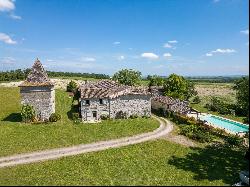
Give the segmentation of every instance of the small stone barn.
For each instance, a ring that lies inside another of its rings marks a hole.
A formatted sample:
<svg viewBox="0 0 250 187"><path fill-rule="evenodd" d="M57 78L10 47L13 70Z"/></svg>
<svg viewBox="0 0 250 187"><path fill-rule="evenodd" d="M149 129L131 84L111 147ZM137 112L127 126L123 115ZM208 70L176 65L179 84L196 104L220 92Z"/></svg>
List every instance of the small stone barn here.
<svg viewBox="0 0 250 187"><path fill-rule="evenodd" d="M80 107L82 119L84 121L96 121L101 119L101 115L105 115L111 118L116 118L118 114L122 112L127 114L128 117L132 115L145 116L151 116L151 96L149 92L145 89L140 89L132 87L119 84L117 82L106 80L95 82L87 82L80 87L79 90L81 95L80 99L81 109Z"/></svg>
<svg viewBox="0 0 250 187"><path fill-rule="evenodd" d="M54 85L50 80L40 61L37 59L33 65L30 73L25 81L19 85L20 89L21 99L21 104L28 104L33 106L36 112L37 117L40 121L44 121L48 120L51 114L55 112L55 94Z"/></svg>
<svg viewBox="0 0 250 187"><path fill-rule="evenodd" d="M152 98L152 109L159 109L161 108L166 111L173 112L186 115L188 113L190 113L191 109L189 106L189 103L186 101L182 101L178 99L175 99L171 97L158 95L154 95Z"/></svg>

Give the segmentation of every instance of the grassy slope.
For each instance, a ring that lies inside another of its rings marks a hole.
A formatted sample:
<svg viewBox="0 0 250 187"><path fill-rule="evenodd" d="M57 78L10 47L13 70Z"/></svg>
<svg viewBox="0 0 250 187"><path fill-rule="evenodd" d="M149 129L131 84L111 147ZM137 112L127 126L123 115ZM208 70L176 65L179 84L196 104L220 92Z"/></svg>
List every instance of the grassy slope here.
<svg viewBox="0 0 250 187"><path fill-rule="evenodd" d="M13 154L58 147L68 146L83 143L87 143L101 140L105 140L142 133L143 132L151 131L159 126L158 122L153 119L144 119L140 118L136 119L107 121L97 124L74 124L68 119L67 112L70 111L70 107L72 100L64 91L56 90L56 111L62 115L62 120L56 123L40 124L27 124L20 122L20 118L19 114L20 108L19 88L0 88L0 102L1 106L0 111L0 156L4 156Z"/></svg>
<svg viewBox="0 0 250 187"><path fill-rule="evenodd" d="M104 151L64 158L57 160L43 162L9 168L0 169L0 185L219 185L232 184L238 181L238 172L247 166L244 160L242 152L234 151L228 148L222 148L218 149L209 147L203 148L188 148L163 140L159 140L125 147L118 149L111 149Z"/></svg>

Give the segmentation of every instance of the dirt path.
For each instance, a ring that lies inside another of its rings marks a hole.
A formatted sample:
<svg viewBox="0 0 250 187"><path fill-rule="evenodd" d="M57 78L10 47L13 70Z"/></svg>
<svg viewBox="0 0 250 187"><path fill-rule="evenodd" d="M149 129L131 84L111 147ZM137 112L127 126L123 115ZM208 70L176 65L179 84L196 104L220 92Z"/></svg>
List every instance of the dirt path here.
<svg viewBox="0 0 250 187"><path fill-rule="evenodd" d="M42 161L47 160L57 159L63 157L75 155L91 152L94 152L104 150L111 148L116 148L124 146L136 144L155 139L162 137L171 132L173 128L172 124L170 123L166 120L162 118L154 117L156 119L160 122L160 127L155 130L151 132L141 134L123 138L106 141L102 141L94 143L88 144L83 144L75 146L70 147L62 148L47 150L36 152L11 156L3 157L0 158L0 168L23 164L38 162Z"/></svg>

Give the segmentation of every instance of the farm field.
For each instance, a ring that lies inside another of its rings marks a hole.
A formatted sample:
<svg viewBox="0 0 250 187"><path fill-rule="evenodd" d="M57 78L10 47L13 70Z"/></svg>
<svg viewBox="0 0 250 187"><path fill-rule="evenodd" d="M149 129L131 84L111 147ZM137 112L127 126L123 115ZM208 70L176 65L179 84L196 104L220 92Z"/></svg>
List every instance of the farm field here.
<svg viewBox="0 0 250 187"><path fill-rule="evenodd" d="M158 127L159 125L157 121L153 119L146 119L142 118L123 120L108 120L101 123L93 124L75 124L67 117L70 113L72 100L64 90L56 90L56 111L63 116L61 120L55 123L35 124L26 124L21 122L20 109L21 108L20 103L19 88L12 88L0 87L0 135L0 156L3 156L45 149L54 148L93 142L102 140L106 140L138 134L145 132L152 131Z"/></svg>
<svg viewBox="0 0 250 187"><path fill-rule="evenodd" d="M199 82L195 83L195 88L198 93L199 98L200 96L201 102L197 104L192 104L191 102L191 107L192 107L201 112L215 114L213 115L218 115L224 117L241 122L243 122L244 117L237 116L231 115L224 115L220 114L217 112L208 111L208 109L204 107L206 103L208 103L210 98L213 96L214 96L218 97L229 103L235 103L236 101L236 92L237 91L233 90L233 83L210 83L202 82Z"/></svg>
<svg viewBox="0 0 250 187"><path fill-rule="evenodd" d="M192 148L188 148L181 145L169 142L165 140L151 141L146 143L129 146L117 149L111 149L104 151L63 158L62 159L13 167L0 169L0 185L195 185L199 186L206 185L231 185L238 181L238 172L248 166L243 158L244 154L240 151L234 150L228 147L206 147L202 148L198 147Z"/></svg>

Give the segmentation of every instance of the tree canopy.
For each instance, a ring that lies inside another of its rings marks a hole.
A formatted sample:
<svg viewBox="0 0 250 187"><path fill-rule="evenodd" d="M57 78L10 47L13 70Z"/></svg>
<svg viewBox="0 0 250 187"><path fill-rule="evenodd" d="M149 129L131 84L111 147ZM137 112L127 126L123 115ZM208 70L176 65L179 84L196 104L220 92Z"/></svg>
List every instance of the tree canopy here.
<svg viewBox="0 0 250 187"><path fill-rule="evenodd" d="M150 75L146 78L149 80L149 86L163 86L164 84L165 79L159 76L155 75L151 76Z"/></svg>
<svg viewBox="0 0 250 187"><path fill-rule="evenodd" d="M112 79L119 82L120 83L125 85L132 86L138 85L141 79L141 72L130 69L123 69L117 72L113 75Z"/></svg>
<svg viewBox="0 0 250 187"><path fill-rule="evenodd" d="M239 80L236 81L235 84L234 88L236 91L237 104L243 111L245 115L249 116L249 85L249 77L244 77Z"/></svg>
<svg viewBox="0 0 250 187"><path fill-rule="evenodd" d="M180 99L181 100L188 100L191 96L196 95L197 95L197 93L194 88L194 84L191 82L187 80L182 76L177 75L175 74L171 74L166 80L164 84L164 94L171 97Z"/></svg>

